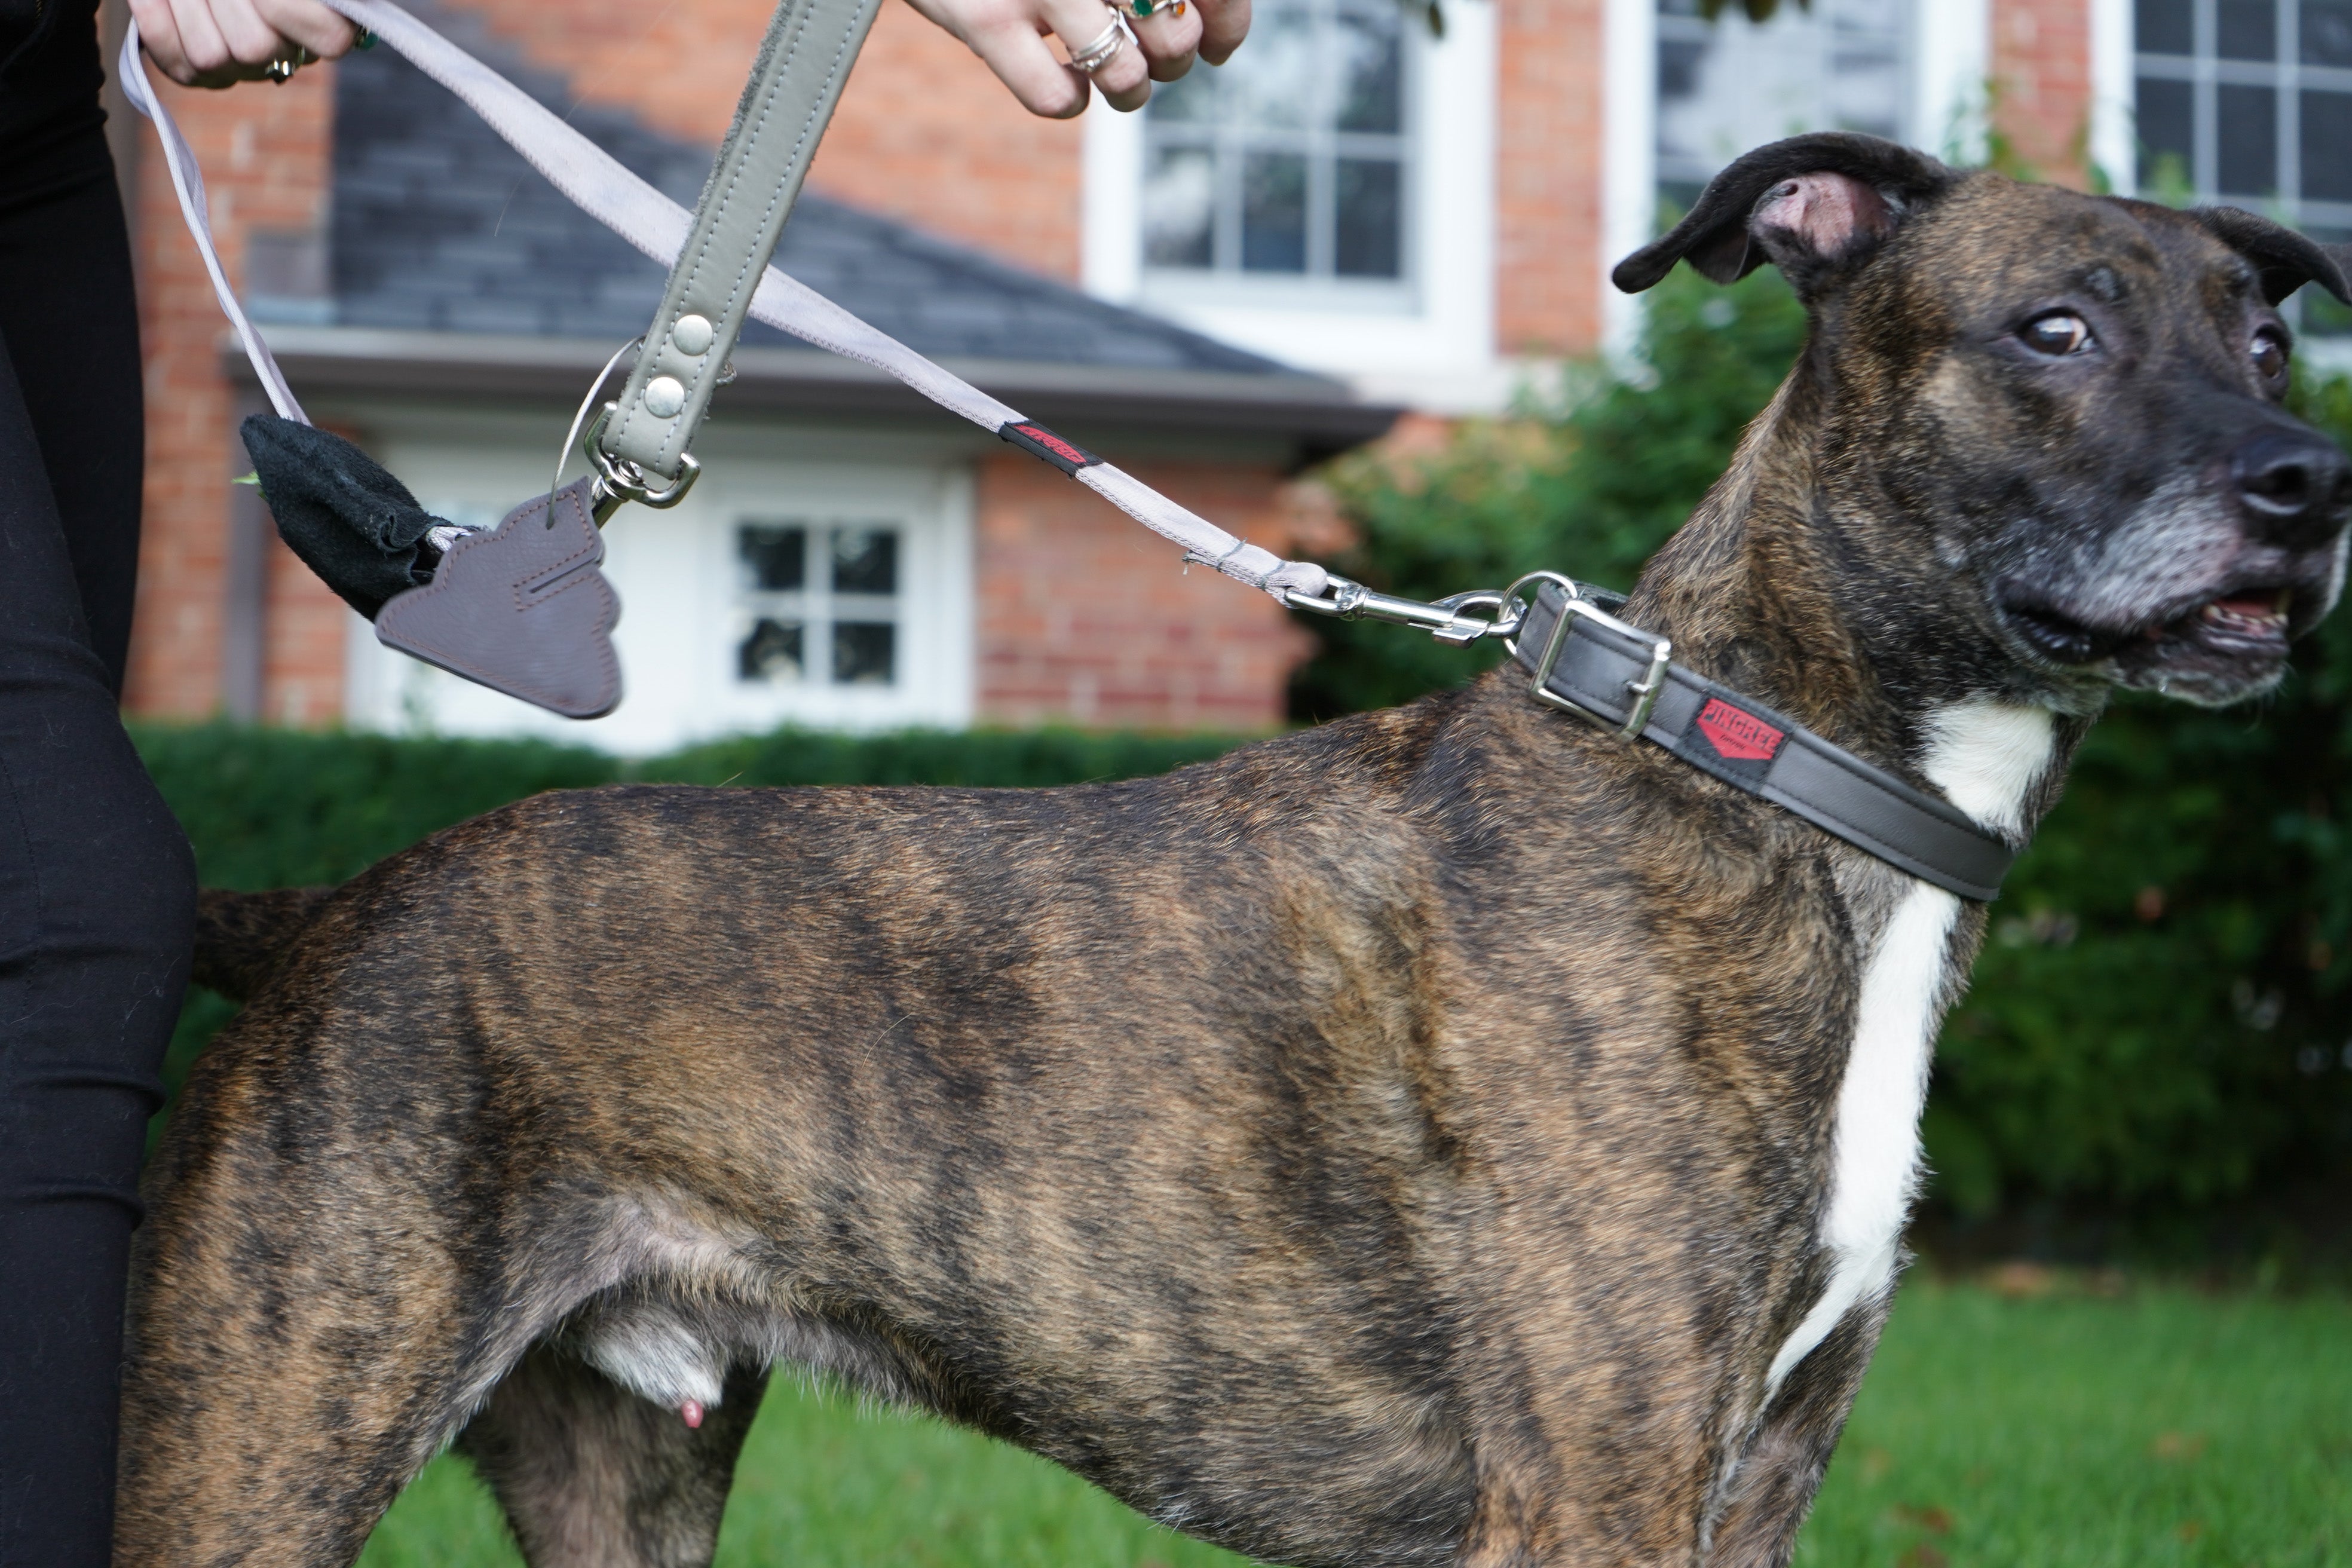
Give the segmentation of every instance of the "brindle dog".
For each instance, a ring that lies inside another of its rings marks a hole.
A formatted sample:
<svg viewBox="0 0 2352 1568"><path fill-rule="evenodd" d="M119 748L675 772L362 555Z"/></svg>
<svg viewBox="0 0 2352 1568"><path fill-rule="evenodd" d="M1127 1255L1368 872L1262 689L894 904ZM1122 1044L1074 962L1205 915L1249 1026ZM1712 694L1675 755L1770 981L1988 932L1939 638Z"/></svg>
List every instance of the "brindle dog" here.
<svg viewBox="0 0 2352 1568"><path fill-rule="evenodd" d="M541 796L441 834L331 894L213 900L208 975L252 1002L199 1066L161 1157L140 1250L119 1533L124 1568L348 1563L402 1484L453 1436L488 1477L534 1564L705 1564L741 1441L773 1362L806 1364L1052 1458L1170 1526L1291 1564L1785 1563L1878 1334L1896 1268L1928 1048L1985 926L1971 907L1666 756L1537 704L1508 668L1460 691L1287 736L1152 781L1039 792L627 788ZM1810 344L1723 479L1643 575L1625 615L1723 679L2021 841L2055 795L2068 752L2116 684L2222 704L2268 689L2342 579L2348 468L2335 447L2282 412L2289 334L2273 306L2305 279L2347 294L2340 258L2267 221L2028 187L1860 137L1812 135L1744 156L1618 282L1645 289L1682 257L1724 281L1769 258L1811 310Z"/></svg>

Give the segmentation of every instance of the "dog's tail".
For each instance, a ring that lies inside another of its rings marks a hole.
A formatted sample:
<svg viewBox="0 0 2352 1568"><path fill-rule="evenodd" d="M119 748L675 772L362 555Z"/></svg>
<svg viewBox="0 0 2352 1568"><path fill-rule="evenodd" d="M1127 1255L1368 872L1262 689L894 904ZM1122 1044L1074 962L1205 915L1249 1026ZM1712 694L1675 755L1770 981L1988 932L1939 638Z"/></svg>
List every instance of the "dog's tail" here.
<svg viewBox="0 0 2352 1568"><path fill-rule="evenodd" d="M290 946L334 889L328 886L249 893L207 889L199 893L193 981L241 1002L250 997L267 983Z"/></svg>

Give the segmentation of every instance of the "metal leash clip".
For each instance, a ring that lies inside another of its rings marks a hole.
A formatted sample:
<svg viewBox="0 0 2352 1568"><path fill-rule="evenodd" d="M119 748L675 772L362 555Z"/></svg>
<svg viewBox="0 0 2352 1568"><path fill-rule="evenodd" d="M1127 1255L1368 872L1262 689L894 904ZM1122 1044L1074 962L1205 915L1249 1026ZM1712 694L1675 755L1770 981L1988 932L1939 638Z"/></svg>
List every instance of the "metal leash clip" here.
<svg viewBox="0 0 2352 1568"><path fill-rule="evenodd" d="M689 452L679 453L680 474L658 489L649 483L646 473L635 462L613 457L603 449L600 438L610 416L618 411L617 402L605 402L583 438L583 450L598 474L594 486L593 518L601 527L625 501L633 501L657 510L677 505L692 488L699 474L699 463Z"/></svg>
<svg viewBox="0 0 2352 1568"><path fill-rule="evenodd" d="M1342 620L1369 619L1426 629L1438 641L1463 647L1487 637L1509 637L1523 616L1508 613L1509 595L1491 590L1474 590L1427 602L1382 594L1334 574L1328 578L1331 597L1325 598L1286 588L1284 601L1292 608ZM1496 613L1485 620L1463 612L1484 608Z"/></svg>
<svg viewBox="0 0 2352 1568"><path fill-rule="evenodd" d="M1533 584L1550 583L1561 588L1565 597L1528 689L1538 701L1573 713L1628 741L1638 737L1646 727L1664 687L1673 645L1608 613L1586 595L1573 580L1554 572L1539 571L1517 578L1501 595L1507 605L1518 605L1522 591ZM1623 723L1550 690L1548 685L1579 616L1637 643L1651 643L1651 660L1642 679L1626 682L1626 689L1634 700ZM1510 620L1514 630L1524 622L1534 603L1530 594L1523 609Z"/></svg>

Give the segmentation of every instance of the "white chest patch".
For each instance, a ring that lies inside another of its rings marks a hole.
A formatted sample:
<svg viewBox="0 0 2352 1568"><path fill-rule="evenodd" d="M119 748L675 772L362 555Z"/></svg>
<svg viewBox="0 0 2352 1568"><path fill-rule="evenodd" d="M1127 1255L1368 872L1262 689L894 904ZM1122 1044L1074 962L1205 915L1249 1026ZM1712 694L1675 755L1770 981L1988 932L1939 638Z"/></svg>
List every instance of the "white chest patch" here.
<svg viewBox="0 0 2352 1568"><path fill-rule="evenodd" d="M1875 941L1863 974L1855 1032L1835 1110L1829 1194L1818 1242L1831 1256L1832 1276L1822 1295L1775 1356L1768 1374L1766 1399L1856 1304L1878 1295L1892 1277L1918 1172L1918 1128L1958 899L1942 889L1915 881L1902 898ZM1975 700L1941 710L1928 720L1929 744L1921 769L1954 804L1985 826L2012 832L2021 826L2026 797L2049 764L2054 741L2052 715L2045 710Z"/></svg>

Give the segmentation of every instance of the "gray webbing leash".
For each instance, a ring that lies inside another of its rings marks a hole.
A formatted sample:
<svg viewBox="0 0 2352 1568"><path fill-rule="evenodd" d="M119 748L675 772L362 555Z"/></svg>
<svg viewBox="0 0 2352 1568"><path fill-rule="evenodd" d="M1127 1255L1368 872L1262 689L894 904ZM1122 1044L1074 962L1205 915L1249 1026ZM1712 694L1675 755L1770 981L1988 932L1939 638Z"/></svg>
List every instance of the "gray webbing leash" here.
<svg viewBox="0 0 2352 1568"><path fill-rule="evenodd" d="M1322 594L1332 579L1319 564L1282 559L1184 508L1126 472L1063 439L770 265L761 275L748 309L751 316L814 346L872 365L942 407L1056 466L1197 561L1275 597ZM683 256L693 222L688 213L510 82L390 0L323 0L456 95L572 202L642 253L670 268ZM278 416L307 424L264 339L247 319L218 260L205 210L202 175L192 150L146 79L135 26L126 31L118 73L130 102L154 123L190 233L204 257L217 295Z"/></svg>
<svg viewBox="0 0 2352 1568"><path fill-rule="evenodd" d="M382 639L452 671L572 717L595 717L617 703L620 685L608 636L618 604L601 574L601 521L621 500L674 505L697 474L688 448L747 313L815 345L866 363L1070 475L1205 563L1301 611L1414 626L1455 647L1499 637L1530 674L1532 696L1668 752L1903 869L1968 899L1991 899L2015 850L1959 812L1739 693L1672 664L1669 645L1610 616L1590 590L1551 573L1430 604L1386 595L1248 544L966 383L766 264L879 0L782 0L712 174L692 217L513 86L389 0L325 0L456 93L580 207L673 270L625 394L599 417L586 443L600 477L525 502L497 527L454 542L430 584L388 600L376 618ZM268 346L239 306L215 250L195 157L144 76L135 23L125 35L119 75L131 103L155 122L182 206L222 304L280 416L308 425ZM509 599L526 623L486 621L478 610ZM470 574L483 591L457 592Z"/></svg>
<svg viewBox="0 0 2352 1568"><path fill-rule="evenodd" d="M676 503L698 470L688 450L803 184L811 161L879 5L879 0L780 0L695 213L693 222L623 395L590 432L589 449L610 495L656 507ZM657 491L645 484L647 474L667 481Z"/></svg>

